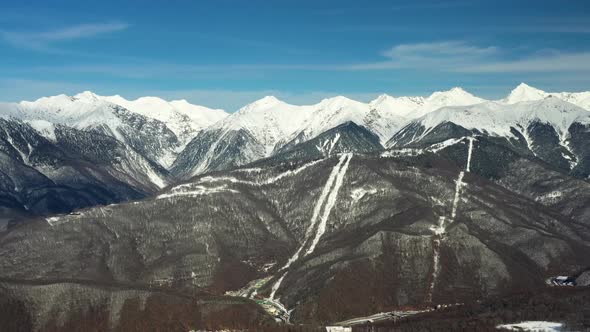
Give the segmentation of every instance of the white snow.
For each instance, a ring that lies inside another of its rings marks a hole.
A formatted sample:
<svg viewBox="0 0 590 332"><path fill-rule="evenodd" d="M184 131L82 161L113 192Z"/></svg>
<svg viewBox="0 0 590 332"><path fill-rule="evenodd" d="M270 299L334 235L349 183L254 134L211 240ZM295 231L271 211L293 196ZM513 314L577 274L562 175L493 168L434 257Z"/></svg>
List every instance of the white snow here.
<svg viewBox="0 0 590 332"><path fill-rule="evenodd" d="M426 302L432 302L432 297L434 292L434 288L438 279L440 268L440 245L441 239L437 238L433 240L433 268L429 290L427 296Z"/></svg>
<svg viewBox="0 0 590 332"><path fill-rule="evenodd" d="M20 149L13 140L11 136L5 128L4 130L6 137L7 142L19 153L24 164L28 165L29 164L29 160L30 150L28 154L25 153L21 150ZM29 147L30 149L30 144Z"/></svg>
<svg viewBox="0 0 590 332"><path fill-rule="evenodd" d="M351 327L333 326L327 326L325 327L327 332L351 332L352 330L352 328Z"/></svg>
<svg viewBox="0 0 590 332"><path fill-rule="evenodd" d="M48 217L50 218L46 218L46 220L51 227L52 225L52 227L56 225L57 224L58 224L60 218L58 217Z"/></svg>
<svg viewBox="0 0 590 332"><path fill-rule="evenodd" d="M541 90L530 86L524 83L520 83L515 89L513 89L507 97L501 100L506 103L512 104L525 101L532 101L544 99L549 94Z"/></svg>
<svg viewBox="0 0 590 332"><path fill-rule="evenodd" d="M434 144L428 147L427 150L436 153L448 147L456 144L462 141L465 138L461 137L463 138L454 138L448 139L442 142Z"/></svg>
<svg viewBox="0 0 590 332"><path fill-rule="evenodd" d="M427 294L427 302L431 302L434 288L438 279L440 268L440 244L444 239L444 235L446 232L447 217L443 216L439 216L438 224L435 226L431 226L430 229L434 234L433 243L433 268L429 290ZM451 215L448 221L449 225L454 222L457 212L463 186L467 185L463 181L465 173L470 171L473 148L474 137L465 137L458 140L460 141L468 140L468 155L465 170L460 172L456 182L455 191L452 206ZM450 144L455 144L459 141L451 141L442 145L446 147Z"/></svg>
<svg viewBox="0 0 590 332"><path fill-rule="evenodd" d="M326 140L317 145L316 147L320 153L321 152L324 156L328 157L330 156L340 137L340 133L338 133L330 140Z"/></svg>
<svg viewBox="0 0 590 332"><path fill-rule="evenodd" d="M286 271L277 281L272 287L271 290L270 299L275 300L279 300L275 298L277 290L278 290L281 284L287 273Z"/></svg>
<svg viewBox="0 0 590 332"><path fill-rule="evenodd" d="M328 218L336 202L336 199L341 186L342 186L343 180L349 165L350 161L352 158L352 154L346 154L345 157L347 157L346 161L338 172L334 186L329 195L327 199L327 202L319 224L314 238L309 248L306 253L306 255L313 253L320 239L325 232Z"/></svg>
<svg viewBox="0 0 590 332"><path fill-rule="evenodd" d="M55 125L52 123L48 121L44 120L28 120L24 122L26 122L42 136L53 142L56 142L57 140L55 132Z"/></svg>
<svg viewBox="0 0 590 332"><path fill-rule="evenodd" d="M348 166L353 155L350 153L342 154L337 165L333 168L314 208L311 221L306 231L305 236L298 249L280 270L281 271L286 270L282 276L275 282L271 289L270 299L274 301L277 291L288 271L289 266L298 259L302 251L310 240L312 241L309 248L305 253L304 256L311 254L314 250L325 231L328 218L335 204L339 189L342 185ZM323 206L324 208L318 225L318 219ZM312 232L316 229L315 236ZM323 202L326 202L325 207Z"/></svg>
<svg viewBox="0 0 590 332"><path fill-rule="evenodd" d="M185 100L179 100L169 101L156 97L143 97L133 100L128 100L118 95L110 96L99 97L100 99L105 100L125 108L131 111L162 122L172 131L177 135L184 145L201 130L227 117L229 114L222 110L218 109L212 109L202 106L192 104Z"/></svg>
<svg viewBox="0 0 590 332"><path fill-rule="evenodd" d="M272 184L286 177L293 176L318 163L323 161L325 159L315 160L316 161L309 162L293 170L289 170L272 177L270 177L264 180L260 181L241 180L234 177L226 176L221 177L207 176L203 177L199 179L198 183L203 183L220 182L227 181L233 183L237 183L260 187L260 186ZM183 184L174 188L177 188L187 186L187 184ZM242 169L234 171L239 172L245 171Z"/></svg>
<svg viewBox="0 0 590 332"><path fill-rule="evenodd" d="M307 230L306 231L304 239L300 247L288 261L281 269L282 270L289 268L290 265L298 259L301 252L304 248L308 241L311 237L313 231L316 226L317 220L326 199L330 193L333 183L338 175L340 170L348 155L343 154L340 158L338 163L333 169L329 176L327 181L314 208L311 220Z"/></svg>
<svg viewBox="0 0 590 332"><path fill-rule="evenodd" d="M361 199L367 195L371 195L377 193L377 189L373 188L354 188L349 196L354 200L352 201L357 202Z"/></svg>
<svg viewBox="0 0 590 332"><path fill-rule="evenodd" d="M445 223L446 221L446 217L444 216L440 216L439 218L438 225L436 226L431 226L430 228L434 233L436 235L443 235L446 231Z"/></svg>
<svg viewBox="0 0 590 332"><path fill-rule="evenodd" d="M470 168L471 162L472 157L473 143L475 139L474 137L469 137L467 138L469 142L468 155L467 163L465 171L468 172L470 172Z"/></svg>
<svg viewBox="0 0 590 332"><path fill-rule="evenodd" d="M461 189L464 183L462 182L465 172L463 171L462 170L459 174L458 178L456 181L456 186L454 198L452 206L451 218L450 222L453 222L456 216L456 214L460 197L461 191Z"/></svg>
<svg viewBox="0 0 590 332"><path fill-rule="evenodd" d="M548 97L541 100L511 104L507 104L496 102L487 102L475 105L459 107L444 107L415 120L427 129L421 136L414 139L416 141L427 135L432 129L441 124L448 122L456 124L470 130L475 130L492 135L506 137L512 137L511 128L527 128L534 121L549 124L555 128L559 136L565 135L572 123L577 122L584 124L590 124L590 113L579 107L555 97ZM527 137L526 130L521 130L522 135Z"/></svg>
<svg viewBox="0 0 590 332"><path fill-rule="evenodd" d="M507 324L498 325L496 329L501 329L515 331L520 331L543 332L557 332L562 330L563 324L558 322L538 321L524 321L519 323Z"/></svg>
<svg viewBox="0 0 590 332"><path fill-rule="evenodd" d="M524 83L521 83L505 98L500 101L502 102L512 104L522 102L540 100L550 96L555 97L578 106L586 110L590 111L590 91L580 92L547 92L530 86Z"/></svg>
<svg viewBox="0 0 590 332"><path fill-rule="evenodd" d="M173 197L186 196L193 196L208 195L222 193L238 193L238 191L234 189L229 188L225 185L214 187L209 187L198 185L193 185L185 189L180 189L177 187L165 194L162 194L156 197L156 199L161 199Z"/></svg>
<svg viewBox="0 0 590 332"><path fill-rule="evenodd" d="M568 161L570 168L570 170L576 167L578 163L578 158L575 154L572 148L571 148L569 140L568 141L569 132L564 134L560 135L560 140L559 144L569 152L569 155L564 153L562 154L564 158Z"/></svg>

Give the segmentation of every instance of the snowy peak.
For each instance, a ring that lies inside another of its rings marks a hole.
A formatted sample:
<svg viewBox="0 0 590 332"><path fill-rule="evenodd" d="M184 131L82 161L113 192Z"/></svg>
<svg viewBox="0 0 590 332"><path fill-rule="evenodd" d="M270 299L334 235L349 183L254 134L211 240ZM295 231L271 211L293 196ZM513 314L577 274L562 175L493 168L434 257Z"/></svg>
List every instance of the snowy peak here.
<svg viewBox="0 0 590 332"><path fill-rule="evenodd" d="M387 114L393 116L397 116L405 118L410 117L412 112L413 112L424 104L426 98L420 97L408 97L404 96L396 98L386 94L382 94L377 98L369 103L370 107L375 110L383 114Z"/></svg>
<svg viewBox="0 0 590 332"><path fill-rule="evenodd" d="M92 92L90 91L84 91L73 96L73 99L86 102L95 102L99 101L100 97Z"/></svg>
<svg viewBox="0 0 590 332"><path fill-rule="evenodd" d="M525 101L530 101L539 100L545 98L548 94L541 90L530 86L524 83L520 83L516 88L511 91L511 92L503 101L509 104L512 104Z"/></svg>
<svg viewBox="0 0 590 332"><path fill-rule="evenodd" d="M357 110L366 108L367 104L342 96L333 97L324 99L314 106L320 109L327 109L335 111L335 110L348 109L352 109Z"/></svg>
<svg viewBox="0 0 590 332"><path fill-rule="evenodd" d="M455 105L459 106L464 105L469 105L483 102L484 99L477 97L470 93L459 87L455 87L447 91L437 91L432 94L427 98L427 102L437 106L441 104L441 107Z"/></svg>
<svg viewBox="0 0 590 332"><path fill-rule="evenodd" d="M206 107L191 104L185 100L167 101L158 97L147 96L138 98L134 100L128 100L118 95L112 96L98 97L102 99L125 108L133 112L149 118L158 120L166 124L167 127L174 132L181 142L181 146L185 144L197 134L201 130L225 118L229 115L222 110L210 109Z"/></svg>
<svg viewBox="0 0 590 332"><path fill-rule="evenodd" d="M565 135L572 123L590 124L590 113L579 107L555 97L549 97L539 100L509 104L493 101L467 106L457 106L441 108L413 121L407 128L417 123L425 128L424 136L439 125L446 123L452 123L469 130L474 130L491 135L509 137L513 136L512 128L527 128L532 123L538 122L550 125L561 135Z"/></svg>
<svg viewBox="0 0 590 332"><path fill-rule="evenodd" d="M284 102L273 96L266 96L253 102L241 108L238 112L248 112L264 110L271 108L278 105L285 104Z"/></svg>

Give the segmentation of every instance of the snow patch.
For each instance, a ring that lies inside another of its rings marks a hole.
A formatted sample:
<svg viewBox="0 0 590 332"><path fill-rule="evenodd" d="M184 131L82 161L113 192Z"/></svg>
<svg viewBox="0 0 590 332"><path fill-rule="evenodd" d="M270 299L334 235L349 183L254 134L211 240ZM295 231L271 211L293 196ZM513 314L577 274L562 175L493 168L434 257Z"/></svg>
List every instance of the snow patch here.
<svg viewBox="0 0 590 332"><path fill-rule="evenodd" d="M367 195L371 195L377 193L377 189L373 188L367 188L369 189L363 188L357 188L353 189L350 195L354 202L357 202L365 196Z"/></svg>
<svg viewBox="0 0 590 332"><path fill-rule="evenodd" d="M524 321L520 323L506 324L498 325L496 329L502 329L514 331L549 332L557 332L562 330L563 324L558 322L538 321Z"/></svg>
<svg viewBox="0 0 590 332"><path fill-rule="evenodd" d="M238 190L231 189L224 185L216 187L207 187L199 185L195 185L190 187L191 188L186 190L182 189L177 189L178 187L172 190L168 193L157 196L156 199L161 199L173 197L184 196L195 196L215 194L222 193L238 193Z"/></svg>
<svg viewBox="0 0 590 332"><path fill-rule="evenodd" d="M29 120L24 122L28 123L28 124L34 129L42 136L53 142L56 142L57 140L55 132L55 125L52 123L48 121L42 120Z"/></svg>
<svg viewBox="0 0 590 332"><path fill-rule="evenodd" d="M340 133L337 133L333 139L324 141L320 144L316 145L317 150L323 154L323 155L328 157L331 156L333 150L340 137Z"/></svg>

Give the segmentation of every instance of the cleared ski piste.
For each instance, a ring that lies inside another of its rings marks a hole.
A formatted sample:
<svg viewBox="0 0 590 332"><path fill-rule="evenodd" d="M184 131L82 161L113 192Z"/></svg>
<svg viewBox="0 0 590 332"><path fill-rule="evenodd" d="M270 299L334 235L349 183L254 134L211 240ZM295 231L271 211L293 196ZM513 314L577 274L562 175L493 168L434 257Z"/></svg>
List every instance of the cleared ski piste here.
<svg viewBox="0 0 590 332"><path fill-rule="evenodd" d="M263 299L258 296L258 290L268 284L272 276L254 281L244 288L237 291L227 292L226 295L246 297L254 300L266 311L275 317L288 323L293 309L289 309L281 303L277 293L292 264L302 257L312 254L326 230L327 222L332 211L337 201L338 194L342 185L353 154L346 153L340 155L338 163L333 168L313 209L311 220L301 244L297 250L277 273L281 273L279 278L272 285L269 297ZM240 180L233 177L205 177L196 182L202 184L219 182L223 181L255 186L270 185L287 176L295 175L316 164L326 160L321 159L302 166L294 170L283 173L264 181L258 182ZM173 187L183 195L191 195L195 193L192 183ZM195 192L199 195L202 188L198 188ZM256 171L256 168L245 172ZM245 170L237 170L238 173Z"/></svg>
<svg viewBox="0 0 590 332"><path fill-rule="evenodd" d="M473 147L474 137L467 137L468 142L468 151L467 162L465 168L465 170L460 172L456 181L454 198L452 204L451 214L450 218L443 216L439 217L438 225L430 228L433 232L433 270L429 290L427 295L426 302L432 302L432 298L434 290L440 270L440 245L444 238L447 225L453 223L456 217L458 206L464 186L466 185L463 181L465 173L470 171ZM453 144L455 144L464 139L457 141L453 141ZM445 147L450 145L448 144L444 144Z"/></svg>
<svg viewBox="0 0 590 332"><path fill-rule="evenodd" d="M296 261L300 258L301 253L311 239L311 244L303 256L304 257L312 253L317 245L321 237L325 232L328 218L335 204L339 190L343 183L344 178L353 155L351 152L340 156L338 164L333 168L317 202L314 208L310 224L306 231L305 237L299 248L279 271L285 271L279 279L272 285L270 297L266 300L277 303L281 307L288 313L290 312L280 303L280 299L275 296L288 272L288 268ZM322 207L324 208L320 218Z"/></svg>
<svg viewBox="0 0 590 332"><path fill-rule="evenodd" d="M538 321L524 321L519 323L507 324L498 325L496 328L500 330L517 331L544 332L557 332L562 331L563 324L558 322Z"/></svg>

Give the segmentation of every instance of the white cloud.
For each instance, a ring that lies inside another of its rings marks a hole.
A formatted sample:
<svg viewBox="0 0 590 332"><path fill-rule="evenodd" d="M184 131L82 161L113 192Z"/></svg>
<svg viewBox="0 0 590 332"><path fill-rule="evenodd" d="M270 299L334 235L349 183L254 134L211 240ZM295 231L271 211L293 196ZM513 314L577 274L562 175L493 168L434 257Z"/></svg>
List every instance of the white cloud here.
<svg viewBox="0 0 590 332"><path fill-rule="evenodd" d="M99 35L121 31L128 28L130 24L118 22L110 22L108 23L83 24L47 31L26 32L10 31L0 30L0 38L5 41L19 47L23 47L31 49L49 51L51 44L62 41L81 39L94 37Z"/></svg>
<svg viewBox="0 0 590 332"><path fill-rule="evenodd" d="M549 54L537 56L532 56L520 59L500 61L494 61L469 65L459 67L455 70L459 72L482 73L533 73L538 72L542 73L577 72L586 72L590 71L590 52L570 53L563 53L559 52L555 54Z"/></svg>
<svg viewBox="0 0 590 332"><path fill-rule="evenodd" d="M350 70L376 70L399 69L426 70L430 71L447 72L482 73L534 73L577 72L590 70L590 52L566 52L556 51L534 52L521 55L517 57L507 56L514 52L494 46L483 46L472 45L462 41L441 41L441 42L406 44L397 45L382 53L387 60L369 63L352 64L343 68Z"/></svg>
<svg viewBox="0 0 590 332"><path fill-rule="evenodd" d="M347 67L351 70L368 70L391 69L422 69L451 70L459 65L480 63L497 55L500 51L497 47L493 46L481 47L468 44L462 41L441 41L437 42L425 43L403 44L397 45L381 53L387 60L372 63L354 64Z"/></svg>

